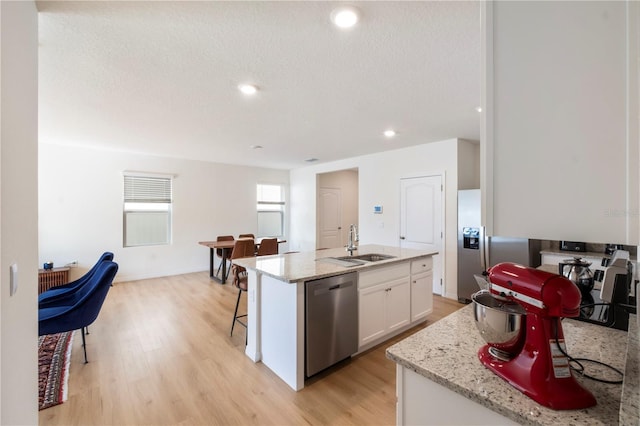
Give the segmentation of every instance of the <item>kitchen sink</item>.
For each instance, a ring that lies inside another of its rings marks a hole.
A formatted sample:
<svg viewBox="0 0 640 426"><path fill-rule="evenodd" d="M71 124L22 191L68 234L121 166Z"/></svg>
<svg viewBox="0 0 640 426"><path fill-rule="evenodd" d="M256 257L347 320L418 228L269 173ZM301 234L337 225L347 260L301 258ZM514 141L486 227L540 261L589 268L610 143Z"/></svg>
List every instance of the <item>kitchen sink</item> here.
<svg viewBox="0 0 640 426"><path fill-rule="evenodd" d="M368 254L350 256L335 257L335 259L349 262L350 261L356 261L375 262L395 258L396 256L389 255L383 254L372 253Z"/></svg>
<svg viewBox="0 0 640 426"><path fill-rule="evenodd" d="M351 267L363 265L367 264L369 262L376 262L384 260L391 259L395 258L397 256L393 256L384 254L370 253L371 254L355 255L350 256L330 257L316 259L316 261L335 264L344 267Z"/></svg>

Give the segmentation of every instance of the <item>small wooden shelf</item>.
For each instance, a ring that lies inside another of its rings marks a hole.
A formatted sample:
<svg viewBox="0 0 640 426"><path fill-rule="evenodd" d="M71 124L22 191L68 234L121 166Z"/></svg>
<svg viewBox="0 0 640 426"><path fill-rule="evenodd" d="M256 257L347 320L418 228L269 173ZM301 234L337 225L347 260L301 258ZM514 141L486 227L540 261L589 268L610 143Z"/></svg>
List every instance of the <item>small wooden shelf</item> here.
<svg viewBox="0 0 640 426"><path fill-rule="evenodd" d="M43 269L39 269L39 294L53 287L61 285L68 283L69 267L60 267L47 270Z"/></svg>

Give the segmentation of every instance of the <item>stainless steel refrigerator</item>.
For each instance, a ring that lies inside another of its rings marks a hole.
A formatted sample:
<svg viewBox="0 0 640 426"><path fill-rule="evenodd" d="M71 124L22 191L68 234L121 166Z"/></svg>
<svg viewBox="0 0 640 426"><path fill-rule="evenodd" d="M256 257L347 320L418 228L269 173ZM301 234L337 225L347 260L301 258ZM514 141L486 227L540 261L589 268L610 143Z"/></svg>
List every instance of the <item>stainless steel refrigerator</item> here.
<svg viewBox="0 0 640 426"><path fill-rule="evenodd" d="M489 237L485 235L484 228L481 222L481 194L479 189L458 191L458 301L465 303L471 302L471 295L479 289L473 275L482 273L484 269L501 262L513 262L527 266L536 267L540 265L540 252L541 244L540 240L494 236Z"/></svg>

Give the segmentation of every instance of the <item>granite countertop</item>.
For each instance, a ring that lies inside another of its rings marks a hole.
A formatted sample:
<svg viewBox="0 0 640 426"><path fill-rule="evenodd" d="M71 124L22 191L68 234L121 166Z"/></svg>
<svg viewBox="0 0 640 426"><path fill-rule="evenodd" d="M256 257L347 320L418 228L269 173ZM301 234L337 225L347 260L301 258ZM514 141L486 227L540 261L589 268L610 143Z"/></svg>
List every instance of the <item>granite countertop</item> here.
<svg viewBox="0 0 640 426"><path fill-rule="evenodd" d="M629 321L628 342L626 357L625 373L621 399L619 422L620 425L636 425L640 424L640 361L639 357L640 349L640 330L638 318L634 315L630 315Z"/></svg>
<svg viewBox="0 0 640 426"><path fill-rule="evenodd" d="M593 393L597 400L597 405L588 409L557 411L543 407L514 388L482 365L478 359L477 352L485 343L476 328L473 318L473 306L469 305L448 316L387 349L387 358L496 412L521 424L532 425L572 424L577 425L613 425L622 420L622 413L629 413L622 424L638 424L638 332L636 318L633 343L629 340L629 359L635 358L635 362L627 363L622 411L621 404L622 386L596 382L582 377L576 377L582 385ZM574 357L603 361L624 372L628 340L626 332L578 321L566 319L562 322L568 353ZM619 376L590 363L586 366L588 374L613 380L619 379Z"/></svg>
<svg viewBox="0 0 640 426"><path fill-rule="evenodd" d="M345 266L337 264L326 258L343 256L347 256L348 252L343 248L332 249L267 256L237 259L233 262L250 270L255 270L280 280L293 283L304 280L315 279L342 274L365 269L402 262L413 259L437 254L437 251L430 251L410 249L379 245L361 245L353 254L360 255L374 253L384 254L394 256L394 258L352 266Z"/></svg>

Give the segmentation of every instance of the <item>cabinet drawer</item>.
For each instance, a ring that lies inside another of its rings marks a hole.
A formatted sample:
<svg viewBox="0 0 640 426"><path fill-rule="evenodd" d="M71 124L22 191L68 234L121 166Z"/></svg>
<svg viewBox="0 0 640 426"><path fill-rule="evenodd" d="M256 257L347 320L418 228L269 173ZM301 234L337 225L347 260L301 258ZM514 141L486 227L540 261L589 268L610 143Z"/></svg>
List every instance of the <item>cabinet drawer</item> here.
<svg viewBox="0 0 640 426"><path fill-rule="evenodd" d="M411 273L414 274L418 274L418 273L430 271L432 268L432 257L426 257L421 259L415 260L411 262Z"/></svg>
<svg viewBox="0 0 640 426"><path fill-rule="evenodd" d="M377 284L386 283L398 279L408 277L410 273L410 266L409 262L404 262L402 263L379 267L359 272L358 283L358 288L365 288L377 285Z"/></svg>

